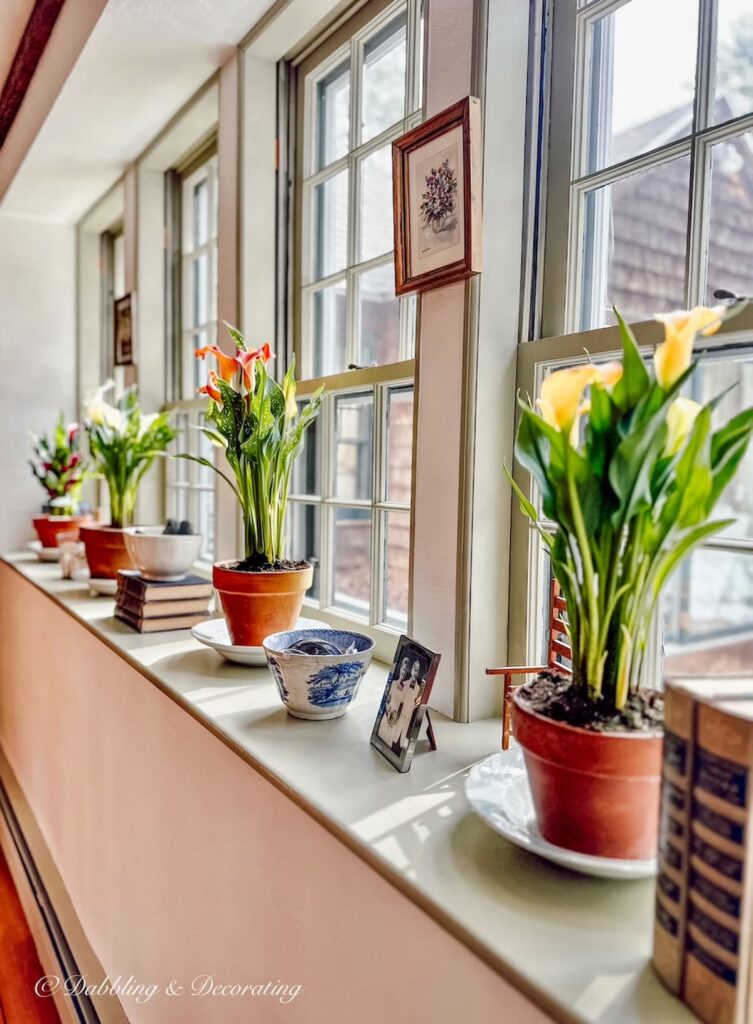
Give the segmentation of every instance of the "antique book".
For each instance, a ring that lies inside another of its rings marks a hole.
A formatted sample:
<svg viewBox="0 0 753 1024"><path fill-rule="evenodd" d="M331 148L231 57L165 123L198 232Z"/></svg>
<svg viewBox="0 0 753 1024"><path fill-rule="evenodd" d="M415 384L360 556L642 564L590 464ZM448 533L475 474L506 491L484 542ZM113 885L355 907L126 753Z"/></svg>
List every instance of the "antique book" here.
<svg viewBox="0 0 753 1024"><path fill-rule="evenodd" d="M699 701L696 714L690 848L690 870L686 910L687 922L682 999L706 1024L750 1024L753 1001L751 979L753 928L753 844L751 810L753 802L751 770L753 766L753 687L748 692Z"/></svg>
<svg viewBox="0 0 753 1024"><path fill-rule="evenodd" d="M710 892L709 882L696 867L698 858L692 847L702 841L697 835L698 829L703 836L703 825L691 825L698 806L692 783L696 772L698 715L700 706L730 699L753 696L753 678L737 677L693 679L668 682L665 691L665 733L654 932L653 963L657 972L669 989L678 995L682 993L687 963L686 944L697 941L689 935L688 920L692 917L693 935L697 935L699 921ZM694 891L693 909L689 902L689 887Z"/></svg>
<svg viewBox="0 0 753 1024"><path fill-rule="evenodd" d="M190 575L179 581L157 581L145 580L137 573L133 571L119 571L118 576L118 596L122 593L142 602L174 599L209 598L213 592L213 587L211 581L195 575Z"/></svg>
<svg viewBox="0 0 753 1024"><path fill-rule="evenodd" d="M174 615L155 618L145 618L133 615L120 607L115 608L115 617L140 633L150 633L163 631L189 629L208 618L208 612L183 615Z"/></svg>
<svg viewBox="0 0 753 1024"><path fill-rule="evenodd" d="M143 618L150 618L208 612L210 599L205 597L193 599L143 601L132 597L126 593L121 593L117 599L117 606L135 616Z"/></svg>

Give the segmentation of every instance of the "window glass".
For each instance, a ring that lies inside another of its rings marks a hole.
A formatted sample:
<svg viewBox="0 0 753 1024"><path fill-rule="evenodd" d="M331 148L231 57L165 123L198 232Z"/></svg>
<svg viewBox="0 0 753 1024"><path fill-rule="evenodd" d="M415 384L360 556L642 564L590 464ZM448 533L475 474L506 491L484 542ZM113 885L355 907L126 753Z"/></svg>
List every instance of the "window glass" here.
<svg viewBox="0 0 753 1024"><path fill-rule="evenodd" d="M698 0L632 0L592 23L590 34L590 93L587 106L587 147L586 170L590 172L641 154L689 134L692 126L698 19Z"/></svg>
<svg viewBox="0 0 753 1024"><path fill-rule="evenodd" d="M350 105L350 71L349 60L335 68L316 83L316 169L322 169L347 153L349 145Z"/></svg>
<svg viewBox="0 0 753 1024"><path fill-rule="evenodd" d="M616 304L627 321L649 319L655 312L684 306L688 216L690 157L680 157L588 192L585 199L583 251L583 273L580 328L585 330L616 322L611 307Z"/></svg>
<svg viewBox="0 0 753 1024"><path fill-rule="evenodd" d="M749 672L753 659L753 553L747 552L700 549L676 570L662 596L664 675L716 675Z"/></svg>
<svg viewBox="0 0 753 1024"><path fill-rule="evenodd" d="M372 394L337 397L335 401L335 449L333 491L335 497L344 500L371 500L372 494L373 460L373 399Z"/></svg>
<svg viewBox="0 0 753 1024"><path fill-rule="evenodd" d="M361 617L368 617L370 612L372 559L371 554L372 512L369 508L338 508L331 511L334 516L333 543L333 606Z"/></svg>
<svg viewBox="0 0 753 1024"><path fill-rule="evenodd" d="M750 113L753 109L753 9L749 0L717 0L717 21L713 108L712 114L714 123L721 123Z"/></svg>
<svg viewBox="0 0 753 1024"><path fill-rule="evenodd" d="M714 291L721 288L742 295L753 295L753 247L750 243L753 232L753 131L711 146L710 214L708 237L707 296L710 302Z"/></svg>
<svg viewBox="0 0 753 1024"><path fill-rule="evenodd" d="M348 193L348 171L344 170L321 182L314 190L314 211L315 227L313 236L314 246L314 278L318 280L344 269L347 263L348 223L349 200Z"/></svg>
<svg viewBox="0 0 753 1024"><path fill-rule="evenodd" d="M385 530L384 534L386 574L384 598L383 621L396 630L403 630L407 628L408 618L408 596L410 549L410 513L393 511L385 513Z"/></svg>
<svg viewBox="0 0 753 1024"><path fill-rule="evenodd" d="M391 251L393 246L393 207L391 146L387 145L369 153L360 164L359 214L360 218L359 249L361 260L369 260Z"/></svg>
<svg viewBox="0 0 753 1024"><path fill-rule="evenodd" d="M367 40L364 46L362 81L363 100L361 122L362 141L366 142L400 121L404 117L406 86L407 17L403 13Z"/></svg>
<svg viewBox="0 0 753 1024"><path fill-rule="evenodd" d="M382 365L398 361L400 340L400 306L394 292L395 283L394 268L391 263L360 273L355 280L358 293L359 340L360 344L357 362L361 366Z"/></svg>
<svg viewBox="0 0 753 1024"><path fill-rule="evenodd" d="M393 388L389 390L387 416L387 471L386 494L388 502L409 505L411 500L413 431L414 390L412 386Z"/></svg>

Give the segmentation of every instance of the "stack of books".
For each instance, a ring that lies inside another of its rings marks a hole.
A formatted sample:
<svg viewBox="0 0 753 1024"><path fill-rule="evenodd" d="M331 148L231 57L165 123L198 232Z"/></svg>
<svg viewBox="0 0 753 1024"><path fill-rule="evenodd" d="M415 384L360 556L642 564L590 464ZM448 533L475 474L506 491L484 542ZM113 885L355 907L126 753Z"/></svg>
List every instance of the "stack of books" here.
<svg viewBox="0 0 753 1024"><path fill-rule="evenodd" d="M146 633L190 628L207 618L213 590L211 581L190 574L181 581L156 581L146 580L133 571L120 571L118 577L115 616L139 632Z"/></svg>
<svg viewBox="0 0 753 1024"><path fill-rule="evenodd" d="M742 678L668 683L665 695L665 738L653 963L664 983L706 1024L750 1024L753 1015L753 676Z"/></svg>

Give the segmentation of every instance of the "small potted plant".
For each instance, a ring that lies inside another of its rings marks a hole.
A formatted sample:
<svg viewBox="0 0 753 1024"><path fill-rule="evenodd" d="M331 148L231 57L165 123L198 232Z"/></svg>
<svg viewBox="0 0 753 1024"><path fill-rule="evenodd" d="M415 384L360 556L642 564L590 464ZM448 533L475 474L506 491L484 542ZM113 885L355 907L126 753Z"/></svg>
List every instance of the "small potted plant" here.
<svg viewBox="0 0 753 1024"><path fill-rule="evenodd" d="M76 423L66 424L62 412L52 434L32 435L33 457L30 461L31 471L46 492L47 500L43 508L43 514L34 518L33 525L43 548L57 547L57 533L65 532L77 539L80 525L92 520L91 514L81 513L80 504L82 486L88 475L86 463L80 450L80 426Z"/></svg>
<svg viewBox="0 0 753 1024"><path fill-rule="evenodd" d="M132 566L123 535L124 528L132 524L139 485L156 457L164 452L175 435L169 424L169 413L142 414L134 388L127 389L114 404L107 403L103 396L115 386L109 381L98 390L86 409L85 426L95 471L107 482L110 502L110 526L90 525L81 528L80 534L85 546L87 559L92 577L115 579L118 571Z"/></svg>
<svg viewBox="0 0 753 1024"><path fill-rule="evenodd" d="M714 431L711 416L719 397L703 406L678 394L695 369L691 351L696 335L714 334L725 316L725 306L659 316L666 336L654 353L652 373L643 362L631 330L617 314L623 346L623 362L599 367L590 364L554 372L544 380L537 408L524 401L515 448L517 459L537 483L544 517L557 525L554 534L544 529L533 506L513 483L522 507L539 531L566 602L572 658L571 674L547 672L514 691L513 730L523 749L539 830L552 843L588 854L644 860L655 855L661 763L663 706L657 680L642 678L647 641L660 594L671 573L704 538L729 526L733 520L713 520L713 508L740 464L753 431L753 408L742 412Z"/></svg>
<svg viewBox="0 0 753 1024"><path fill-rule="evenodd" d="M233 645L260 647L266 636L294 628L306 591L312 583L313 571L309 563L288 561L285 556L285 517L291 471L305 432L319 412L323 388L318 390L302 408L297 405L293 363L279 385L266 370L272 356L268 343L256 350L249 350L240 331L227 325L237 349L235 356L226 354L216 345L196 350L197 358L215 357L218 371L210 370L208 383L199 390L210 398L204 433L213 444L222 449L233 478L205 458L184 454L180 455L213 469L232 489L240 505L243 521L244 559L214 564L213 583L220 595Z"/></svg>

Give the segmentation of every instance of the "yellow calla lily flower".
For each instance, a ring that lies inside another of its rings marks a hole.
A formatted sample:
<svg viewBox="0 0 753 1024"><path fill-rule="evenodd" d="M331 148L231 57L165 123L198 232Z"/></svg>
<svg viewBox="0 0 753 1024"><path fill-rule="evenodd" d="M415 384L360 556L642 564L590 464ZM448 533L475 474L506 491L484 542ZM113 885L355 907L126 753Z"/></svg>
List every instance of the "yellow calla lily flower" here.
<svg viewBox="0 0 753 1024"><path fill-rule="evenodd" d="M597 367L596 367L598 375L598 382L601 386L609 389L615 385L620 379L623 373L623 364L615 360Z"/></svg>
<svg viewBox="0 0 753 1024"><path fill-rule="evenodd" d="M670 387L690 365L694 340L697 334L707 336L715 333L721 325L727 308L722 305L713 307L698 306L689 311L679 310L666 314L655 314L655 319L665 325L665 340L657 348L654 354L654 366L658 383L665 389Z"/></svg>
<svg viewBox="0 0 753 1024"><path fill-rule="evenodd" d="M669 406L666 416L666 422L668 433L663 455L672 456L678 452L691 429L695 420L702 408L701 404L690 399L678 396Z"/></svg>
<svg viewBox="0 0 753 1024"><path fill-rule="evenodd" d="M543 419L550 425L561 431L569 430L581 411L582 394L590 384L599 379L599 372L595 366L588 365L569 368L553 372L546 377L542 385L540 398L536 401Z"/></svg>

